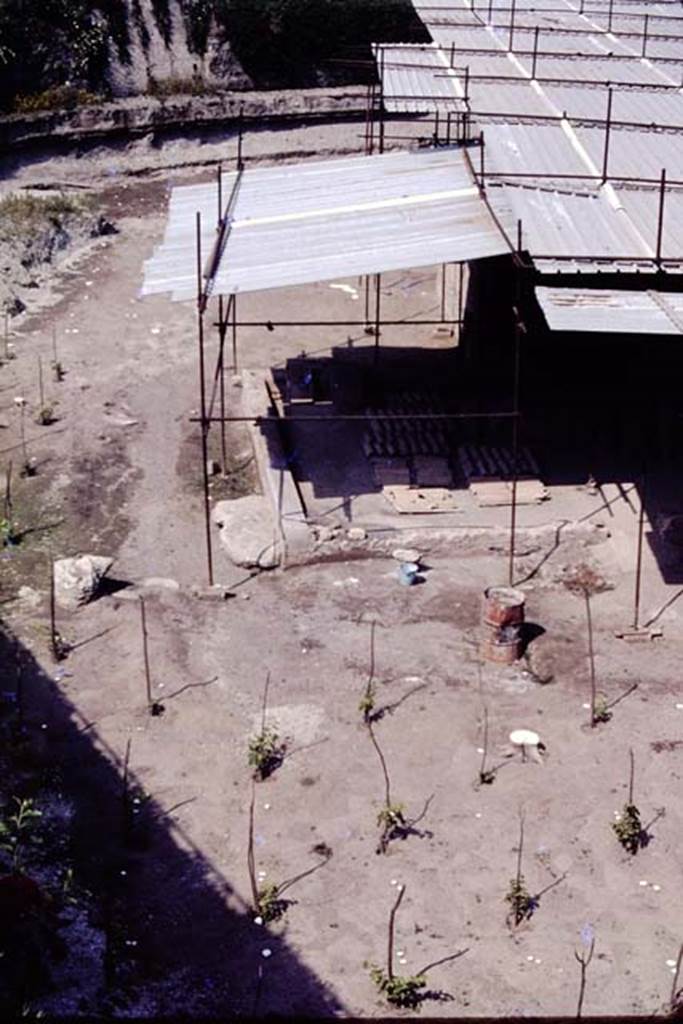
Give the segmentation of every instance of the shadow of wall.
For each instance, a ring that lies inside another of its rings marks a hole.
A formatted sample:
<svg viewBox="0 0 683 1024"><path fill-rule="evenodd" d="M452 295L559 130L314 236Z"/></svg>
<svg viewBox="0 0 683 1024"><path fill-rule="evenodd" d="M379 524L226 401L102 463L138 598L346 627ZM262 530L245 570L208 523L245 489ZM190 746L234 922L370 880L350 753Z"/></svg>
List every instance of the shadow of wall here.
<svg viewBox="0 0 683 1024"><path fill-rule="evenodd" d="M73 813L58 835L47 836L44 850L28 855L24 871L59 901L65 869L72 864L76 892L87 890L90 923L102 937L102 954L94 969L100 978L94 994L66 1012L113 1013L132 1006L135 1015L157 1017L182 1015L223 1017L241 1015L331 1016L345 1012L336 997L299 959L283 938L274 936L253 923L253 915L232 886L173 819L151 799L142 801L137 819L123 810L123 764L99 737L96 723L85 722L54 680L6 625L0 621L0 663L2 675L0 706L2 801L7 805L13 796L32 797L38 808L58 799L70 806ZM5 1017L19 1013L24 1006L40 1008L40 978L34 977L23 988L16 972L7 977L0 958L0 1009ZM67 949L47 958L49 973L57 980L80 951L69 945L73 932L67 925L57 931ZM133 774L129 775L129 811L133 794L142 792ZM53 827L45 816L36 833ZM48 984L42 995L54 1007ZM261 956L264 946L273 952L267 960Z"/></svg>

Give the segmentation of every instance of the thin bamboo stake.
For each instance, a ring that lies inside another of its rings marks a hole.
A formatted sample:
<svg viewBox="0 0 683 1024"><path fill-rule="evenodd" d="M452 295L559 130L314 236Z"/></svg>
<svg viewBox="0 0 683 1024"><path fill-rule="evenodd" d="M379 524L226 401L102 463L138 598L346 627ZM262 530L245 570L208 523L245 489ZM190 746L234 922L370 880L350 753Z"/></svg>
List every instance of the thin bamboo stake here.
<svg viewBox="0 0 683 1024"><path fill-rule="evenodd" d="M387 976L389 980L393 980L394 976L393 967L394 931L396 914L405 893L405 885L400 885L398 895L390 913L388 928L387 965Z"/></svg>

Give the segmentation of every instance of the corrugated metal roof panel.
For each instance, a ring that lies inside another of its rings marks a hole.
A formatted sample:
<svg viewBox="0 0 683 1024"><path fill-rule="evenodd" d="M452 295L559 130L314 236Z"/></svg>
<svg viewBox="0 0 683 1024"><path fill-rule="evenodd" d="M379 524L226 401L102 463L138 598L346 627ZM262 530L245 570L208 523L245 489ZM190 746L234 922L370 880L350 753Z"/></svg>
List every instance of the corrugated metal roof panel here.
<svg viewBox="0 0 683 1024"><path fill-rule="evenodd" d="M655 251L638 234L627 217L619 213L601 194L505 185L500 187L488 187L488 195L496 210L500 204L508 219L522 222L523 246L535 261L539 257L570 257L578 259L589 259L593 256L650 261Z"/></svg>
<svg viewBox="0 0 683 1024"><path fill-rule="evenodd" d="M589 81L594 82L654 85L675 84L675 80L657 68L645 64L635 58L605 58L589 56L580 57L539 57L536 66L536 78L544 79L567 80L581 82ZM531 66L529 57L522 58L530 71Z"/></svg>
<svg viewBox="0 0 683 1024"><path fill-rule="evenodd" d="M628 121L639 124L657 124L683 127L683 94L676 91L645 91L637 89L613 89L612 121ZM609 91L604 87L592 86L566 86L544 85L543 92L559 113L567 112L567 117L606 120Z"/></svg>
<svg viewBox="0 0 683 1024"><path fill-rule="evenodd" d="M583 175L590 174L591 170L560 125L524 124L489 124L485 130L486 159L489 170L501 173L517 173L547 175L558 174L570 174Z"/></svg>
<svg viewBox="0 0 683 1024"><path fill-rule="evenodd" d="M530 82L501 82L473 80L469 84L470 107L473 112L505 115L509 119L514 120L516 115L553 116L554 110L532 86Z"/></svg>
<svg viewBox="0 0 683 1024"><path fill-rule="evenodd" d="M616 190L620 202L629 218L641 235L649 240L654 250L656 244L659 210L659 190L623 189ZM683 262L683 190L667 190L664 200L662 244L662 258Z"/></svg>
<svg viewBox="0 0 683 1024"><path fill-rule="evenodd" d="M310 162L244 171L239 184L228 235L215 278L214 291L219 294L248 291L497 255L509 249L472 181L462 150L390 153L379 156ZM176 301L195 297L195 211L202 211L203 253L207 257L215 240L216 187L211 184L173 189L165 239L145 265L143 294L171 291ZM224 194L228 196L236 175L224 176Z"/></svg>
<svg viewBox="0 0 683 1024"><path fill-rule="evenodd" d="M683 175L683 134L664 131L641 131L637 129L623 129L611 133L609 142L608 175L635 178L659 179L662 168L666 168L670 179L681 179ZM605 131L601 128L590 128L579 126L575 130L579 139L598 166L602 165L605 142Z"/></svg>
<svg viewBox="0 0 683 1024"><path fill-rule="evenodd" d="M389 112L416 113L429 112L437 109L441 111L461 111L465 109L463 89L456 72L449 76L448 62L442 50L434 46L427 47L419 46L382 46L383 58L378 58L378 71L382 78L384 105ZM374 48L377 57L378 46Z"/></svg>
<svg viewBox="0 0 683 1024"><path fill-rule="evenodd" d="M536 287L536 296L551 330L580 333L590 332L630 334L650 334L679 335L683 333L678 325L683 309L683 297L678 294L657 292Z"/></svg>

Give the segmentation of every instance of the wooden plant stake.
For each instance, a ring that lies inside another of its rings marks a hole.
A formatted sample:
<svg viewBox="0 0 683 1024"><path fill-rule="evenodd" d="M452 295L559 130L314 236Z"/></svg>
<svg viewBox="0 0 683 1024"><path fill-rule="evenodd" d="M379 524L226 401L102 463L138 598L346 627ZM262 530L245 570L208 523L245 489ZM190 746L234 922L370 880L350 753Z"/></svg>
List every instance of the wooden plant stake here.
<svg viewBox="0 0 683 1024"><path fill-rule="evenodd" d="M141 625L144 665L146 688L147 705L150 714L155 717L162 715L165 709L163 704L154 700L152 693L152 687L148 648L148 638L146 624L146 616L144 600L141 594L139 597L141 617Z"/></svg>
<svg viewBox="0 0 683 1024"><path fill-rule="evenodd" d="M479 775L479 785L492 784L495 779L495 768L486 770L486 762L488 750L488 709L486 704L483 709L483 720L484 724L483 733L483 744Z"/></svg>
<svg viewBox="0 0 683 1024"><path fill-rule="evenodd" d="M581 1018L586 985L586 977L587 969L592 959L595 946L595 938L589 925L582 933L582 942L587 948L587 953L584 949L580 953L575 950L574 955L580 966L580 984L578 1002L576 1015L577 1019Z"/></svg>
<svg viewBox="0 0 683 1024"><path fill-rule="evenodd" d="M683 1006L683 989L679 988L679 982L681 971L683 964L683 942L679 949L676 965L674 971L670 996L669 1007L671 1014L678 1012Z"/></svg>
<svg viewBox="0 0 683 1024"><path fill-rule="evenodd" d="M394 979L393 963L394 957L394 943L395 921L396 914L404 896L405 892L405 885L398 886L398 894L390 913L388 925L387 969L387 976L390 981Z"/></svg>

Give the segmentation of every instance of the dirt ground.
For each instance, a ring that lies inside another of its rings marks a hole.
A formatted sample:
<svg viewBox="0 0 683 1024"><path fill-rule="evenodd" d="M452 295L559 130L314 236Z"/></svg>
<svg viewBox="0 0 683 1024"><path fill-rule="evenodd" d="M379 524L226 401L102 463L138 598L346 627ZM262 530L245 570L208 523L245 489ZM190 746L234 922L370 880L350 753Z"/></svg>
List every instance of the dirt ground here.
<svg viewBox="0 0 683 1024"><path fill-rule="evenodd" d="M612 524L612 536L588 547L572 540L520 557L516 569L526 583L527 619L543 628L529 649L549 667L553 680L541 686L525 660L510 668L481 663L478 653L482 591L507 576L503 552L428 555L423 585L403 588L390 557L313 565L253 575L230 565L218 548L218 577L235 595L226 601L200 600L190 592L205 576L196 433L189 421L198 401L194 308L139 296L142 263L161 237L169 184L200 179L196 171L157 167L141 182L106 178L107 153L82 164L73 156L18 170L14 183L73 174L94 186L120 233L98 241L53 284L55 303L14 328L15 359L0 369L3 462L17 443L17 394L35 402L37 352L50 364L53 327L67 378L48 387L59 403L55 425L28 429L39 473L15 485L15 511L25 535L2 559L3 614L35 661L31 727L64 770L73 804L77 845L103 873L116 867L116 899L123 915L130 973L117 996L118 1014L266 1014L382 1017L387 1013L363 963L385 964L387 918L400 883L407 888L396 922L397 966L406 975L463 949L462 956L429 971L428 1016L544 1016L575 1013L580 973L574 955L587 924L595 931L595 957L589 968L584 1012L622 1017L658 1011L667 1000L680 942L682 707L678 674L682 649L677 589L658 579L655 561L645 558L644 605L664 631L662 640L632 645L614 637L631 613L633 514ZM250 784L245 748L259 726L263 686L270 674L268 718L288 742L284 764L255 790L255 856L264 881L280 882L318 864L317 843L331 847L331 860L293 886L286 917L268 928L253 921L246 854ZM84 551L115 555L114 579L148 585L115 589L59 624L75 648L59 671L46 651L49 558ZM562 586L563 570L581 560L599 568L614 588L593 598L597 683L611 701L637 683L603 726L587 727L588 674L584 604ZM415 833L375 853L384 788L381 767L357 707L368 678L372 621L379 720L375 728L390 771L393 798L414 818L429 803ZM117 844L117 825L99 791L115 792L129 740L131 776L145 793L147 830L139 847L107 857L103 848ZM627 796L630 748L635 752L635 799L652 839L634 858L620 849L611 827ZM35 1003L48 1013L93 1012L102 994L67 964L58 976L59 991ZM532 919L511 930L504 897L515 871L520 810L525 820L523 871L530 893L544 892ZM270 367L303 347L295 332L251 332L243 360L251 368ZM166 707L160 718L146 713L137 595L146 593L154 697ZM508 732L521 726L537 729L548 749L543 764L508 757ZM306 316L348 310L348 295L320 287L307 290ZM501 766L492 785L477 787L485 706L489 713L489 763ZM277 141L277 152L327 149L317 127ZM233 468L242 466L250 444L246 428L229 436ZM258 488L256 474L241 471L238 479L213 485L234 494ZM334 145L353 148L357 125L335 130ZM250 143L265 154L275 145L266 132Z"/></svg>

